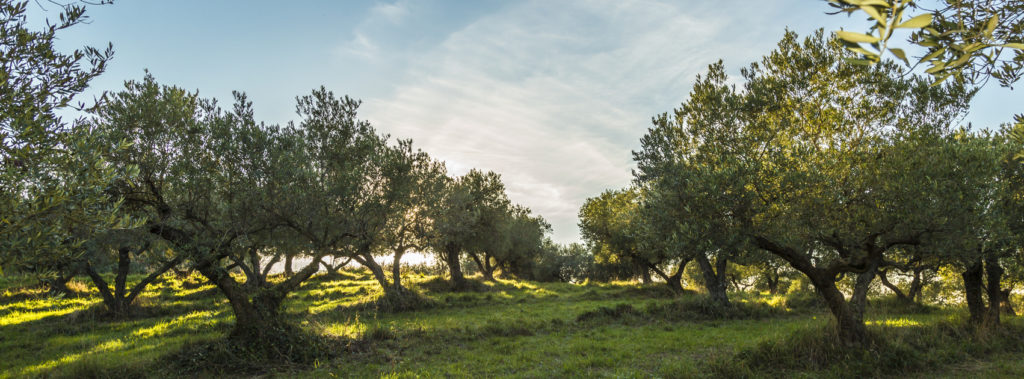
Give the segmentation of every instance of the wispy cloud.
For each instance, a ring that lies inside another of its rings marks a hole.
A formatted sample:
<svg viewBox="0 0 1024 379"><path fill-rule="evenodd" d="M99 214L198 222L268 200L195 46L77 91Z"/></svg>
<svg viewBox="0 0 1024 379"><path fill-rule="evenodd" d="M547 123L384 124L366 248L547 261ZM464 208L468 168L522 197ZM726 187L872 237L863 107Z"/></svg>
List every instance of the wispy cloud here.
<svg viewBox="0 0 1024 379"><path fill-rule="evenodd" d="M408 16L409 12L408 4L403 2L397 2L393 3L380 3L371 8L370 14L371 18L378 17L386 20L392 23L396 24L400 23Z"/></svg>
<svg viewBox="0 0 1024 379"><path fill-rule="evenodd" d="M364 114L382 129L402 137L410 137L431 154L446 161L456 175L474 167L493 170L503 175L512 199L530 207L553 223L556 241L577 240L576 214L585 199L605 189L629 185L632 154L652 115L670 109L684 97L694 74L703 70L712 60L706 52L728 31L722 18L710 17L700 9L686 9L653 1L567 2L536 1L523 3L481 18L449 36L438 47L416 58L418 63L409 67L413 81L400 85L390 97L367 99Z"/></svg>
<svg viewBox="0 0 1024 379"><path fill-rule="evenodd" d="M369 59L376 57L379 50L378 46L362 33L357 32L351 41L341 46L339 50L339 55L347 55L349 54Z"/></svg>

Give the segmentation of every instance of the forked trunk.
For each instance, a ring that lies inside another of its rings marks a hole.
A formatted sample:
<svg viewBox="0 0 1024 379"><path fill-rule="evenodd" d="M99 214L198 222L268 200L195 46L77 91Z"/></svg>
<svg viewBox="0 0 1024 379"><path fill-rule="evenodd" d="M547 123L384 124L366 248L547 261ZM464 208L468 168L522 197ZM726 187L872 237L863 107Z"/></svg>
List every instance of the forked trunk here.
<svg viewBox="0 0 1024 379"><path fill-rule="evenodd" d="M656 266L650 264L650 269L653 271L665 281L667 286L676 294L681 294L685 291L682 286L682 275L686 265L690 261L684 260L678 264L675 270L670 276Z"/></svg>
<svg viewBox="0 0 1024 379"><path fill-rule="evenodd" d="M874 279L880 262L880 254L878 259L874 259L869 263L869 267L865 272L858 274L852 296L850 300L850 304L855 317L859 320L863 321L867 303L867 296L871 283Z"/></svg>
<svg viewBox="0 0 1024 379"><path fill-rule="evenodd" d="M862 344L867 341L867 329L862 319L857 315L844 298L843 294L839 291L834 282L825 280L816 280L812 279L813 282L837 321L837 328L840 339L845 343L855 345Z"/></svg>
<svg viewBox="0 0 1024 379"><path fill-rule="evenodd" d="M725 282L725 268L727 261L723 258L719 258L713 267L706 254L697 254L695 258L701 270L704 281L705 287L713 301L721 305L729 305L726 283ZM718 270L716 273L716 266Z"/></svg>
<svg viewBox="0 0 1024 379"><path fill-rule="evenodd" d="M496 267L491 264L491 257L485 253L482 258L483 262L483 276L486 281L491 281L491 282L495 281L494 276L494 272Z"/></svg>
<svg viewBox="0 0 1024 379"><path fill-rule="evenodd" d="M131 259L130 250L120 249L118 256L118 263L115 275L114 290L112 292L107 282L94 270L90 264L86 262L84 268L87 274L93 281L101 295L104 305L111 314L116 318L124 317L128 314L136 298L144 291L147 286L153 282L161 275L176 266L182 261L180 257L165 263L156 270L152 272L129 290L127 288L127 280Z"/></svg>
<svg viewBox="0 0 1024 379"><path fill-rule="evenodd" d="M755 236L754 241L760 247L786 260L794 268L808 277L820 296L824 299L830 311L836 319L838 336L847 345L860 345L867 341L868 336L865 324L855 316L844 296L835 285L835 277L813 265L812 261L805 255L794 249L785 246L763 237Z"/></svg>
<svg viewBox="0 0 1024 379"><path fill-rule="evenodd" d="M306 280L318 271L320 256L313 258L311 263L282 282L263 288L245 286L235 281L229 273L220 267L214 262L205 262L197 267L198 271L219 289L228 300L236 320L234 328L231 334L232 338L250 341L272 341L281 337L283 333L287 333L287 323L281 318L280 313L281 304L288 294L295 290Z"/></svg>
<svg viewBox="0 0 1024 379"><path fill-rule="evenodd" d="M925 268L915 268L914 273L907 296L908 296L911 302L915 302L919 301L920 296L923 290L924 284L924 280L922 280L922 275Z"/></svg>

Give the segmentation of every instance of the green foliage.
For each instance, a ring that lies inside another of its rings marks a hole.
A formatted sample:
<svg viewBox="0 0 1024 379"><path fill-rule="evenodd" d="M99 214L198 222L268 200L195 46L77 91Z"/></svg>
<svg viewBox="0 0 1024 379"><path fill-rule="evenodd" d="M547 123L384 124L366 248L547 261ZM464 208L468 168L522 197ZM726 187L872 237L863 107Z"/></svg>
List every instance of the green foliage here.
<svg viewBox="0 0 1024 379"><path fill-rule="evenodd" d="M879 62L885 53L889 52L909 66L929 65L926 73L933 75L935 85L951 77L959 81L981 86L994 77L1003 87L1010 87L1021 78L1024 70L1024 4L1013 0L940 1L931 10L919 2L904 0L829 0L830 5L836 9L835 13L853 14L862 11L873 24L867 34L844 31L835 32L851 52L859 53L860 57L849 61L858 64L871 64ZM909 29L914 32L908 36L908 42L926 49L925 53L912 65L903 49L888 47L896 29Z"/></svg>
<svg viewBox="0 0 1024 379"><path fill-rule="evenodd" d="M722 62L710 66L707 74L699 77L688 100L672 115L660 115L642 141L643 150L634 153L638 166L635 176L651 200L652 214L675 225L661 233L699 251L766 250L808 277L843 326L859 330L859 314L876 267L898 255L896 247L933 243L951 245L945 237L971 241L962 228L994 230L979 220L992 220L981 212L992 193L1002 154L987 137L954 130L973 92L957 85L935 86L919 77L899 77L898 67L890 61L867 67L847 62L850 55L838 42L826 40L821 32L802 40L790 31L775 51L742 71L745 82L740 89L729 84ZM866 281L859 280L850 303L835 285L842 274L865 274ZM949 248L933 257L970 255L963 249ZM751 254L750 263L770 264L770 260Z"/></svg>
<svg viewBox="0 0 1024 379"><path fill-rule="evenodd" d="M0 6L0 64L0 151L0 266L48 275L81 255L80 245L94 234L128 225L129 221L119 211L121 200L105 192L111 182L135 174L131 167L113 167L104 157L109 151L124 147L123 143L106 146L103 134L76 121L70 125L58 116L59 111L73 108L72 99L87 87L90 81L103 72L113 53L110 46L104 51L89 47L62 53L54 46L59 34L87 21L84 5L72 4L61 6L57 22L49 23L41 30L32 30L26 12L29 1L5 1Z"/></svg>

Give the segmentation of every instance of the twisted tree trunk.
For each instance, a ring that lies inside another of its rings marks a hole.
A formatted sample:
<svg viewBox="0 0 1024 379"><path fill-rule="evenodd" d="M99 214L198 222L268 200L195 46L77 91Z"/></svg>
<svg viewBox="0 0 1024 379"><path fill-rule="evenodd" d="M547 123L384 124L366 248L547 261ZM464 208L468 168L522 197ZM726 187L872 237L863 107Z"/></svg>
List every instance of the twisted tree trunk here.
<svg viewBox="0 0 1024 379"><path fill-rule="evenodd" d="M877 257L869 262L867 270L858 275L855 284L854 291L850 300L851 306L855 317L863 322L865 312L867 304L867 294L870 288L871 281L873 281L881 261L880 253Z"/></svg>
<svg viewBox="0 0 1024 379"><path fill-rule="evenodd" d="M702 253L696 255L695 259L701 270L704 281L705 287L713 301L721 305L729 305L726 283L725 282L725 272L727 265L727 260L720 257L716 261L713 267L706 254Z"/></svg>
<svg viewBox="0 0 1024 379"><path fill-rule="evenodd" d="M250 343L264 344L268 341L284 340L288 337L283 335L292 331L280 314L281 305L286 296L295 290L306 280L318 271L321 256L316 256L309 265L282 282L267 287L248 287L236 282L232 276L212 259L199 262L196 269L220 290L228 300L236 321L230 337Z"/></svg>
<svg viewBox="0 0 1024 379"><path fill-rule="evenodd" d="M127 290L127 278L131 262L130 249L119 249L117 270L115 274L114 289L112 293L108 284L102 277L87 261L85 265L85 270L100 292L104 305L116 319L128 315L135 300L145 289L148 285L155 281L159 276L176 266L183 260L179 257L165 263L144 278L129 290Z"/></svg>

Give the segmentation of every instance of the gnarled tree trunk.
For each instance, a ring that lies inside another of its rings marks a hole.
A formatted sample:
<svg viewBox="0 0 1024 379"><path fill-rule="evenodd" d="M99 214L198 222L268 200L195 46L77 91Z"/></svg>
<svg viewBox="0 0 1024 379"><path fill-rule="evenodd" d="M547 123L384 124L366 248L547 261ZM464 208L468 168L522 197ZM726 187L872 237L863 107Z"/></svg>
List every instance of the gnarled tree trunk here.
<svg viewBox="0 0 1024 379"><path fill-rule="evenodd" d="M474 253L470 253L469 256L477 266L480 271L482 275L484 280L489 281L494 281L493 272L494 268L490 263L490 257L487 253L483 253L482 256Z"/></svg>
<svg viewBox="0 0 1024 379"><path fill-rule="evenodd" d="M819 294L823 297L832 314L836 317L838 332L840 339L847 343L860 344L867 340L867 330L863 321L846 301L843 295L836 286L834 281L821 278L819 274L817 279L811 278L812 282L818 290Z"/></svg>
<svg viewBox="0 0 1024 379"><path fill-rule="evenodd" d="M220 290L228 300L236 320L231 337L249 342L264 343L285 337L281 333L289 333L287 323L281 318L280 313L281 304L288 294L294 291L306 280L318 271L321 256L316 256L307 266L284 281L271 286L261 287L248 287L236 282L226 270L217 265L215 261L200 262L197 266L197 270Z"/></svg>
<svg viewBox="0 0 1024 379"><path fill-rule="evenodd" d="M695 259L701 270L705 286L712 300L717 303L723 305L729 305L725 277L727 264L727 260L721 257L717 259L713 267L706 254L702 253L696 255Z"/></svg>
<svg viewBox="0 0 1024 379"><path fill-rule="evenodd" d="M867 304L867 294L870 288L871 283L874 279L880 263L881 254L876 259L872 259L868 266L867 270L858 274L852 296L850 300L850 304L855 317L863 322L865 312Z"/></svg>
<svg viewBox="0 0 1024 379"><path fill-rule="evenodd" d="M787 261L795 269L807 276L825 302L837 323L837 331L840 338L844 343L854 345L862 344L867 341L868 336L866 327L863 320L857 318L854 312L847 302L842 292L837 289L835 282L835 276L813 265L809 258L796 250L762 237L755 236L754 240L757 246L770 252Z"/></svg>
<svg viewBox="0 0 1024 379"><path fill-rule="evenodd" d="M462 290L467 289L468 285L461 269L461 264L459 258L459 248L453 244L450 244L445 247L444 258L449 270L451 284L454 290Z"/></svg>
<svg viewBox="0 0 1024 379"><path fill-rule="evenodd" d="M682 280L682 275L686 265L688 264L689 260L684 260L678 264L675 270L671 275L667 274L656 266L654 265L649 265L651 271L653 271L666 282L666 284L674 293L681 294L683 293Z"/></svg>
<svg viewBox="0 0 1024 379"><path fill-rule="evenodd" d="M981 260L979 259L967 267L965 271L961 273L964 286L964 292L970 316L969 321L974 324L980 324L984 321L986 308L982 297L983 287L983 268Z"/></svg>
<svg viewBox="0 0 1024 379"><path fill-rule="evenodd" d="M102 277L87 261L85 265L85 270L100 292L104 305L115 318L126 316L135 300L145 289L148 285L155 281L159 276L181 263L180 257L167 262L151 273L129 290L127 290L127 278L129 271L131 259L130 249L124 248L118 250L118 263L115 275L114 289L112 293L108 284Z"/></svg>
<svg viewBox="0 0 1024 379"><path fill-rule="evenodd" d="M392 284L387 278L384 270L376 261L368 249L364 249L358 255L351 257L365 267L367 267L386 293L394 290Z"/></svg>

